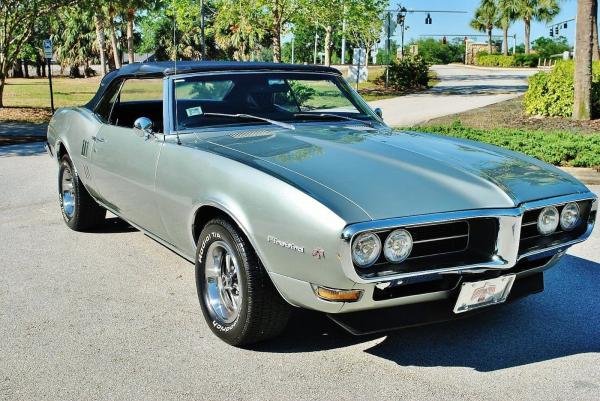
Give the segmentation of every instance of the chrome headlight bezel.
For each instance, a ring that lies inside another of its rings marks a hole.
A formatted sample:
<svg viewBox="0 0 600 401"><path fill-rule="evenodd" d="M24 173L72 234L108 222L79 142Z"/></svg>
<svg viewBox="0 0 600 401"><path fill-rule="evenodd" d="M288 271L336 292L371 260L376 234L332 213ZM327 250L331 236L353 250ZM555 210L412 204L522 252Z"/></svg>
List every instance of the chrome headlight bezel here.
<svg viewBox="0 0 600 401"><path fill-rule="evenodd" d="M381 240L378 235L372 232L362 232L364 233L357 234L353 240L351 246L351 251L352 259L355 265L360 268L366 268L372 266L379 258L381 254L382 248ZM373 241L373 249L369 257L361 261L357 256L357 247L361 241L365 241L369 240L369 239Z"/></svg>
<svg viewBox="0 0 600 401"><path fill-rule="evenodd" d="M546 236L555 233L559 225L560 219L560 214L555 206L545 206L540 212L538 216L537 223L537 228L539 233ZM546 217L552 218L548 225Z"/></svg>
<svg viewBox="0 0 600 401"><path fill-rule="evenodd" d="M412 251L413 245L413 241L412 236L408 230L400 228L402 229L397 229L389 233L384 243L383 250L385 258L390 262L395 264L401 263L407 259ZM391 242L395 239L392 237L401 235L407 240L406 242L408 245L403 249L400 257L395 259L392 253Z"/></svg>
<svg viewBox="0 0 600 401"><path fill-rule="evenodd" d="M560 227L565 231L571 231L577 227L581 220L581 210L577 202L571 202L566 204L565 204L561 211L560 216ZM566 213L569 213L569 210L571 210L574 209L576 213L575 215L576 217L572 222L570 226L564 223Z"/></svg>

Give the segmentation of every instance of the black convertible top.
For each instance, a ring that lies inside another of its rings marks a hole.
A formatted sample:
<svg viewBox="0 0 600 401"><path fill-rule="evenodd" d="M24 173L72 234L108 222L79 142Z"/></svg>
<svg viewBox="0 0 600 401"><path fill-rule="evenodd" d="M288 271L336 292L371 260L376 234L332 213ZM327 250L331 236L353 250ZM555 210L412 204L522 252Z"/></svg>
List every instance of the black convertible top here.
<svg viewBox="0 0 600 401"><path fill-rule="evenodd" d="M341 75L339 70L329 67L317 65L290 64L280 63L254 62L218 61L177 61L176 66L174 61L161 61L163 62L141 63L137 63L129 64L117 70L112 71L103 77L96 95L84 106L90 109L94 109L96 105L102 97L104 92L110 85L113 81L123 78L141 78L162 77L166 76L199 72L248 71L287 71L310 72L332 73Z"/></svg>

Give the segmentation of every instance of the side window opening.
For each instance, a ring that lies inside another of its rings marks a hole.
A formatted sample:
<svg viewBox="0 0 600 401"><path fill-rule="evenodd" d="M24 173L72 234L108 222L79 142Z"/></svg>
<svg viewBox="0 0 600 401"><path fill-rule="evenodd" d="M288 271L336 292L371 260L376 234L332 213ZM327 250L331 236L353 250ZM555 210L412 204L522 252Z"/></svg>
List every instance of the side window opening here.
<svg viewBox="0 0 600 401"><path fill-rule="evenodd" d="M114 105L110 114L109 124L127 128L133 128L134 121L140 117L146 117L152 120L155 132L163 132L163 78L134 79L127 79L122 85L120 90L113 101Z"/></svg>

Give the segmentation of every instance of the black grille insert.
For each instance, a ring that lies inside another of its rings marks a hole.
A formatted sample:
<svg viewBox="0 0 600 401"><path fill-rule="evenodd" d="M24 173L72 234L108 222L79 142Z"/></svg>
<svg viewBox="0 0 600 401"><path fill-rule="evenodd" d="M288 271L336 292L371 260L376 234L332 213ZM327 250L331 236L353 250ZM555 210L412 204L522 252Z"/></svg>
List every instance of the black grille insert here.
<svg viewBox="0 0 600 401"><path fill-rule="evenodd" d="M364 278L422 271L462 265L467 265L488 262L493 254L498 231L498 220L494 218L476 218L456 221L405 227L399 227L409 231L413 239L413 248L409 257L404 262L396 264L388 262L382 252L380 257L375 264L368 268L356 268L357 273ZM383 246L388 235L393 229L377 232Z"/></svg>
<svg viewBox="0 0 600 401"><path fill-rule="evenodd" d="M591 201L579 201L578 204L580 209L581 217L579 223L573 230L567 231L561 230L560 224L554 233L549 235L544 235L540 234L537 228L537 220L543 208L529 210L524 213L522 221L520 242L519 249L519 255L529 252L554 246L571 241L581 236L586 231L591 208ZM560 214L564 206L565 205L555 205Z"/></svg>

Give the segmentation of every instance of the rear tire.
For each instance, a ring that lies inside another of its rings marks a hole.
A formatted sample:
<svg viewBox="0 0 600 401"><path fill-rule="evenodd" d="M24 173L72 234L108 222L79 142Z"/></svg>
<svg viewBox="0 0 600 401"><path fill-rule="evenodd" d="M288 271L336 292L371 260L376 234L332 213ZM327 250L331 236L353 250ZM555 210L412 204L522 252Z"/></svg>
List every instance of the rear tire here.
<svg viewBox="0 0 600 401"><path fill-rule="evenodd" d="M85 231L96 227L104 221L106 214L106 210L97 204L95 200L90 196L80 179L75 170L69 155L64 155L61 160L59 169L58 180L59 198L62 215L67 226L76 231Z"/></svg>
<svg viewBox="0 0 600 401"><path fill-rule="evenodd" d="M209 221L202 231L198 240L195 266L197 291L200 304L205 320L215 335L231 345L240 346L258 342L277 336L283 331L289 318L291 307L284 301L275 288L255 252L239 229L226 220L220 218Z"/></svg>

